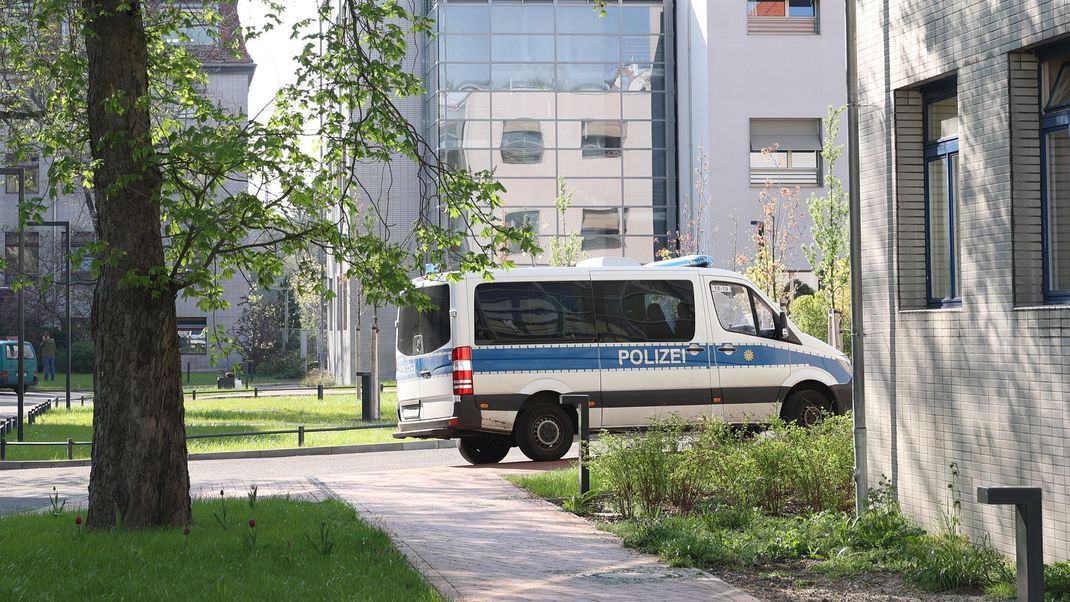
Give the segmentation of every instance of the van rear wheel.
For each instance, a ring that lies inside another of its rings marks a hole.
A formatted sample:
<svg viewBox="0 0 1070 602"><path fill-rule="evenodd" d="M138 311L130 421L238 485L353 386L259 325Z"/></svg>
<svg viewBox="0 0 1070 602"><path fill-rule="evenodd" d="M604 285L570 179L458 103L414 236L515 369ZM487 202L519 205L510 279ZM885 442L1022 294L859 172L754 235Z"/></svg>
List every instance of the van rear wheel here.
<svg viewBox="0 0 1070 602"><path fill-rule="evenodd" d="M553 461L562 458L571 446L573 440L574 430L572 421L560 405L548 403L538 403L522 412L517 422L514 435L521 450L530 460L541 461Z"/></svg>
<svg viewBox="0 0 1070 602"><path fill-rule="evenodd" d="M507 439L498 437L481 436L477 437L464 437L459 440L458 448L463 458L471 464L491 464L500 462L509 453L511 446Z"/></svg>
<svg viewBox="0 0 1070 602"><path fill-rule="evenodd" d="M831 402L821 392L811 389L803 389L794 392L785 400L784 413L785 419L794 422L800 426L807 428L814 426L820 423L831 409Z"/></svg>

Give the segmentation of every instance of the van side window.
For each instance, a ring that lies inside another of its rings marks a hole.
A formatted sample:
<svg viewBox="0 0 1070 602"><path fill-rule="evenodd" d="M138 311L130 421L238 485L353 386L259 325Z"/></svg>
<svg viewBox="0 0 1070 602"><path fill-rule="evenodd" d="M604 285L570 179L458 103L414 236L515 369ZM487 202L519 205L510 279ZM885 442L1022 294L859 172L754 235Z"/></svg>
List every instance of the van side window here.
<svg viewBox="0 0 1070 602"><path fill-rule="evenodd" d="M558 282L504 282L479 284L475 290L474 316L475 320L475 344L482 345L595 342L594 312L590 281L563 281Z"/></svg>
<svg viewBox="0 0 1070 602"><path fill-rule="evenodd" d="M597 281L593 282L597 315L598 337L599 342L684 342L693 340L695 329L694 291L691 281L647 280L633 281Z"/></svg>
<svg viewBox="0 0 1070 602"><path fill-rule="evenodd" d="M711 289L716 315L721 326L725 331L776 339L776 315L767 303L748 288L740 284L721 282L712 282Z"/></svg>

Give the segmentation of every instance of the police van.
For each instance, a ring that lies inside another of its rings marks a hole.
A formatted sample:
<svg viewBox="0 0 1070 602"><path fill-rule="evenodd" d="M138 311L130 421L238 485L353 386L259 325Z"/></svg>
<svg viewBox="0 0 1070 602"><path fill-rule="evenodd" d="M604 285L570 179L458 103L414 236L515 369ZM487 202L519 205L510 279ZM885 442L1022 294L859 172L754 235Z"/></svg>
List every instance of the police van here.
<svg viewBox="0 0 1070 602"><path fill-rule="evenodd" d="M577 422L575 410L558 404L561 394L589 394L591 429L623 430L647 426L653 418L675 415L690 421L715 416L734 423L761 421L778 411L782 417L809 426L825 412L842 413L851 408L851 363L843 353L798 329L753 283L739 273L707 267L713 261L707 256L690 256L642 265L626 258L597 258L569 268L522 268L494 272L492 281L473 273L451 281L440 275L417 280L430 301L431 309L399 308L397 327L398 438L457 438L463 458L473 463L498 463L515 444L532 460L560 459L572 445Z"/></svg>

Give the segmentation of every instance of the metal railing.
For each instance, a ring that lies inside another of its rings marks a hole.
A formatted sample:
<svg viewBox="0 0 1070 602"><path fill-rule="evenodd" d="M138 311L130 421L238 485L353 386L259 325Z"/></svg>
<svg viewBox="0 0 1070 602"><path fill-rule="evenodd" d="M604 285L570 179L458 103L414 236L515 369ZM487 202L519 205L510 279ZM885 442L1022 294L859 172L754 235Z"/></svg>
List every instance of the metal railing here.
<svg viewBox="0 0 1070 602"><path fill-rule="evenodd" d="M196 390L183 391L183 395L190 395L193 401L199 398L242 397L246 395L235 395L252 392L254 398L259 398L261 393L290 392L303 392L312 389L316 390L317 399L322 400L325 394L355 393L356 388L352 386L338 386L326 387L322 384L314 386L290 386L274 387L268 386L264 388L254 387L200 391Z"/></svg>
<svg viewBox="0 0 1070 602"><path fill-rule="evenodd" d="M263 431L253 431L229 433L211 433L195 434L186 436L187 441L194 439L201 439L235 437L254 437L258 436L296 434L298 447L305 447L305 435L309 433L363 430L386 428L393 426L394 422L378 422L359 425L340 427L323 427L307 428L303 425L299 425L296 429L290 429ZM8 442L5 437L0 437L0 462L7 459L7 448L15 446L21 447L50 446L67 446L67 460L74 460L74 446L93 446L93 442L78 442L71 440L52 442ZM93 453L91 448L90 457Z"/></svg>

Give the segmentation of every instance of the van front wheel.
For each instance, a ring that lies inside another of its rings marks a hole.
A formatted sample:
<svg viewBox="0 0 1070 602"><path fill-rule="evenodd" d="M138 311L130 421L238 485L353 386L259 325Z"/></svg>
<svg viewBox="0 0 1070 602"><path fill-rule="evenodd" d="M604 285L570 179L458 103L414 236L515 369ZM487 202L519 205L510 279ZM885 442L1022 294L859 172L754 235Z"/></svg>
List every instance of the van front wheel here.
<svg viewBox="0 0 1070 602"><path fill-rule="evenodd" d="M536 461L553 461L562 458L571 446L574 433L572 420L558 404L539 403L521 413L514 432L517 443L523 453L529 458Z"/></svg>
<svg viewBox="0 0 1070 602"><path fill-rule="evenodd" d="M463 458L471 464L491 464L500 462L508 454L511 447L507 439L492 437L467 437L459 439L458 448Z"/></svg>
<svg viewBox="0 0 1070 602"><path fill-rule="evenodd" d="M831 402L821 392L810 389L803 389L794 392L785 400L784 416L788 421L793 421L800 426L808 428L816 425L822 421L831 408Z"/></svg>

